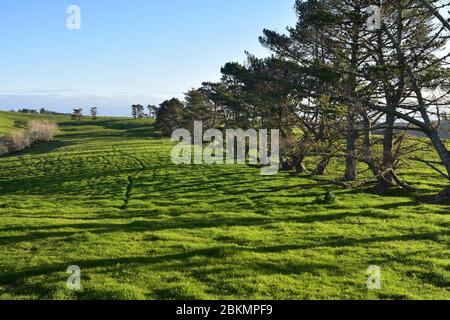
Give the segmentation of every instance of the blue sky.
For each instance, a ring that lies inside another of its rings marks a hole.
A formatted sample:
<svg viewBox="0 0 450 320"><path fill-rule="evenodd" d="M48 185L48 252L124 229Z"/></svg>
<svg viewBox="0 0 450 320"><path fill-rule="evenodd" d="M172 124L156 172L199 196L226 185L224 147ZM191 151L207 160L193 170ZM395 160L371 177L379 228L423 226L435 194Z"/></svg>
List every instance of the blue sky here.
<svg viewBox="0 0 450 320"><path fill-rule="evenodd" d="M156 104L174 96L179 97L190 88L199 86L202 81L217 81L220 77L220 66L229 61L245 61L245 49L258 56L267 56L267 51L259 45L258 38L265 27L283 32L285 27L295 25L294 0L71 0L42 0L38 1L2 0L0 4L0 28L2 36L2 49L0 53L0 110L23 107L36 108L47 107L53 110L68 112L75 106L86 107L97 105L102 115L128 115L131 104ZM67 7L73 4L81 7L81 30L70 30L66 29Z"/></svg>

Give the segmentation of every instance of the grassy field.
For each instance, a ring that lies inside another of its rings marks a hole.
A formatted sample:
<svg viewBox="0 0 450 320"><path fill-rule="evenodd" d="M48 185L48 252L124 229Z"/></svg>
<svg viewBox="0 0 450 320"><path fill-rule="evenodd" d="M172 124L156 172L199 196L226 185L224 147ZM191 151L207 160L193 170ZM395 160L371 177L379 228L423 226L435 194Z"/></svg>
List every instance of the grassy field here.
<svg viewBox="0 0 450 320"><path fill-rule="evenodd" d="M317 184L321 180L307 175L297 176L282 172L274 177L262 177L258 169L245 166L174 166L170 160L171 143L157 137L150 121L107 118L74 122L67 118L46 116L59 122L61 133L54 142L38 146L25 152L0 159L0 299L310 299L450 299L450 207L420 203L419 199L444 187L442 179L425 167L416 164L402 169L401 176L422 190L411 195L395 189L383 197L360 190L348 190ZM77 264L82 270L82 291L73 291L66 289L66 268ZM6 134L25 120L23 115L1 112L0 117L0 133ZM382 290L368 290L366 270L371 265L380 266L382 273ZM339 201L331 205L319 204L316 200L332 187Z"/></svg>
<svg viewBox="0 0 450 320"><path fill-rule="evenodd" d="M28 121L33 120L40 120L51 119L55 122L62 122L67 121L67 116L48 115L34 114L13 113L9 112L4 112L0 111L0 136L7 136L13 131L21 130L25 128Z"/></svg>

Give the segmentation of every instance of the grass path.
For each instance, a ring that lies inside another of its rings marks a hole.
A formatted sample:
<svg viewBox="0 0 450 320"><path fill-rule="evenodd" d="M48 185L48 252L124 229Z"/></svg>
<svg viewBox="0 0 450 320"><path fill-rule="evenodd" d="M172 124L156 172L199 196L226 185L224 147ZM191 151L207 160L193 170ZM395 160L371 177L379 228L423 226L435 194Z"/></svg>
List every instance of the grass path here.
<svg viewBox="0 0 450 320"><path fill-rule="evenodd" d="M297 177L284 173L274 177L261 177L258 170L245 166L174 166L170 160L171 144L153 136L151 123L119 119L101 119L96 122L86 121L77 125L59 120L62 131L57 140L20 154L0 159L0 299L212 299L266 299L377 299L450 298L450 211L448 206L420 204L414 196L395 192L385 197L352 190L336 189L338 203L331 205L318 205L315 200L330 188L317 185L317 180L307 176ZM430 194L442 187L438 178L424 166L403 169L403 177ZM82 291L66 290L66 268L71 265L79 265L82 271ZM382 268L383 288L377 291L368 291L366 270L372 264Z"/></svg>

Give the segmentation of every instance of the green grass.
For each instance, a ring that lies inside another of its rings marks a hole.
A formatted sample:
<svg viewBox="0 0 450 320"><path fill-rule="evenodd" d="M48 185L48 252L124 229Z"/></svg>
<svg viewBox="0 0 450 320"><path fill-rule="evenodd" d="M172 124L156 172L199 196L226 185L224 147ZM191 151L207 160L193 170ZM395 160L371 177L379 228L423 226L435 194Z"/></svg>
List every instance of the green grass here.
<svg viewBox="0 0 450 320"><path fill-rule="evenodd" d="M346 190L332 187L338 201L331 205L317 204L317 198L326 194L331 187L317 184L322 179L281 173L274 177L262 177L259 170L245 166L174 166L170 160L171 143L155 136L151 122L106 118L93 122L89 120L78 123L57 117L62 132L54 142L36 147L21 154L0 158L0 299L450 299L450 211L448 206L421 204L420 199L445 187L445 182L427 168L417 164L401 169L402 177L420 188L420 192L411 195L395 189L382 197L363 190ZM82 270L82 291L71 291L66 288L66 268L77 264ZM368 291L366 270L372 264L382 268L382 290ZM1 130L12 130L18 114L0 113Z"/></svg>
<svg viewBox="0 0 450 320"><path fill-rule="evenodd" d="M21 130L25 128L29 120L50 119L55 122L59 122L67 120L67 116L48 115L34 114L30 114L16 113L0 111L0 136L6 136L10 135L12 131L16 131Z"/></svg>

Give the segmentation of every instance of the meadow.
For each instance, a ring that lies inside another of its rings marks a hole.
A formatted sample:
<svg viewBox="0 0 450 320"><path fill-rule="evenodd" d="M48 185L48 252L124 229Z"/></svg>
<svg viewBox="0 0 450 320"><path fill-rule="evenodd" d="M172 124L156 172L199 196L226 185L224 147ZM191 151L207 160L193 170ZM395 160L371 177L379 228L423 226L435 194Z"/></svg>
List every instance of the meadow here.
<svg viewBox="0 0 450 320"><path fill-rule="evenodd" d="M345 189L324 183L339 176L342 169L337 161L333 163L333 176L315 177L284 172L276 176L261 176L259 169L244 165L226 166L176 166L170 161L171 142L158 137L151 120L135 120L123 118L100 118L96 120L73 121L64 116L35 116L58 122L60 133L54 141L0 159L0 299L450 299L450 206L427 204L424 200L445 187L445 180L424 165L408 162L399 172L402 178L420 189L415 194L393 189L382 197L365 189ZM0 136L25 125L29 115L0 112ZM66 288L67 268L70 264L80 266L82 274L81 290L73 291ZM380 266L382 274L382 289L368 291L366 270L371 265ZM332 204L324 204L317 200L332 189L338 200ZM436 157L430 152L428 158Z"/></svg>

